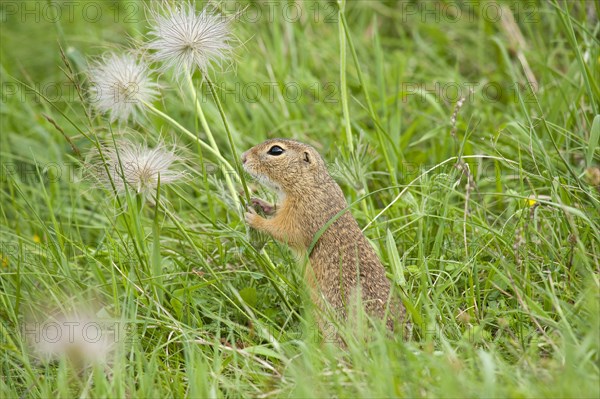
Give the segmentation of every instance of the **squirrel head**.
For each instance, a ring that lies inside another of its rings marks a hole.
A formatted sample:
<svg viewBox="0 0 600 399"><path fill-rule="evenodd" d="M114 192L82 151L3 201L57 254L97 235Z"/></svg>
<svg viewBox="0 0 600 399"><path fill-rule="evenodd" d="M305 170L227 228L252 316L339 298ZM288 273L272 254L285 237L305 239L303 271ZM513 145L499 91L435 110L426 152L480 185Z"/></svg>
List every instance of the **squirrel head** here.
<svg viewBox="0 0 600 399"><path fill-rule="evenodd" d="M244 153L241 158L244 169L261 183L284 195L295 192L302 194L310 194L314 191L318 192L323 191L323 187L333 181L328 172L324 161L313 147L297 141L286 139L271 139L253 147Z"/></svg>

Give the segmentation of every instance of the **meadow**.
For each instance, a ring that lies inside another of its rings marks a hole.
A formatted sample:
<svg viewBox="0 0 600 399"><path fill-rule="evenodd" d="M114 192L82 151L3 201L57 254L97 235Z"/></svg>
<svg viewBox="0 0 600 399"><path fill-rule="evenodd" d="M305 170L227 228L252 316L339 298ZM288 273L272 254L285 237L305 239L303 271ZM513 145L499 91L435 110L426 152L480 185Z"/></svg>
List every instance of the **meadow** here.
<svg viewBox="0 0 600 399"><path fill-rule="evenodd" d="M47 1L0 2L0 78L2 89L0 116L0 397L551 397L600 398L600 9L594 1L227 1L209 3L210 14L224 16L226 42L208 58L168 61L169 43L159 41L155 24L176 8L157 1ZM346 196L352 212L382 260L397 295L405 305L411 328L407 338L389 336L381 326L359 331L335 324L348 343L344 350L318 332L300 271L287 247L247 229L243 207L251 192L268 200L276 197L241 171L240 153L274 136L297 139L317 147ZM129 65L135 88L111 84L118 63ZM134 173L127 167L143 158L162 172L159 178ZM142 58L148 69L135 69L132 63ZM199 15L205 4L198 0L192 13ZM129 59L110 57L130 53Z"/></svg>

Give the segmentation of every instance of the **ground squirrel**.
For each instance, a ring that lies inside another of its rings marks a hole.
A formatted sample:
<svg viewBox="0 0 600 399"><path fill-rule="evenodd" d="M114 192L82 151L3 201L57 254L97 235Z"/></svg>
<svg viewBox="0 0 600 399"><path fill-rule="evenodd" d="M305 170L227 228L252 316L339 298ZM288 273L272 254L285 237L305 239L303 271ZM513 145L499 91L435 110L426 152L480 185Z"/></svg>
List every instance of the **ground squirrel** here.
<svg viewBox="0 0 600 399"><path fill-rule="evenodd" d="M267 233L277 240L286 243L298 254L304 258L316 235L327 222L348 205L341 189L328 172L324 161L314 148L301 142L285 139L270 139L248 150L242 156L242 162L245 170L262 184L276 191L280 204L271 205L259 199L253 198L252 203L262 208L268 218L261 217L250 205L245 219L251 228ZM305 278L310 289L312 298L318 306L322 306L321 298L326 299L342 320L346 319L353 294L360 292L363 305L367 313L380 319L385 317L390 291L390 283L385 274L385 270L373 249L350 212L346 211L323 232L309 255L309 265L306 269ZM394 320L401 321L404 311L400 301L392 301L386 322L388 328L393 329Z"/></svg>

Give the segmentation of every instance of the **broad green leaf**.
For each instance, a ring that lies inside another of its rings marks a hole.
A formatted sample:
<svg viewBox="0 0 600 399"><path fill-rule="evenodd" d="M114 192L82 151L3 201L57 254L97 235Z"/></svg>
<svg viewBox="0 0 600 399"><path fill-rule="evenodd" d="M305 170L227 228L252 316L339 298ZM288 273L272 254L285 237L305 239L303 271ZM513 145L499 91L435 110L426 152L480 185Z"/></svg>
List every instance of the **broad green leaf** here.
<svg viewBox="0 0 600 399"><path fill-rule="evenodd" d="M397 249L395 241L392 234L388 228L386 236L386 245L387 251L389 255L390 264L392 268L396 284L403 286L405 285L406 281L404 277L404 268L402 264L400 256Z"/></svg>
<svg viewBox="0 0 600 399"><path fill-rule="evenodd" d="M596 115L593 121L590 133L590 139L588 145L586 156L586 166L589 167L592 165L593 156L595 151L598 147L600 139L600 115Z"/></svg>

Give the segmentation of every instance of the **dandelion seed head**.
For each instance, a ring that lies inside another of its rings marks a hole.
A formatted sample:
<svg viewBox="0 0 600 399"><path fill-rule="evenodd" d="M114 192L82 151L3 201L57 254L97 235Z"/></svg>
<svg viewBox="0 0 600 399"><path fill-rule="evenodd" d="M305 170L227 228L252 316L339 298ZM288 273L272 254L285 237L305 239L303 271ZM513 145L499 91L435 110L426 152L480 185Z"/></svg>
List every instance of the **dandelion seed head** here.
<svg viewBox="0 0 600 399"><path fill-rule="evenodd" d="M28 329L34 336L32 342L34 351L46 360L58 359L66 357L80 365L84 365L95 362L102 363L108 360L108 356L113 348L115 342L114 331L107 330L104 323L96 317L84 314L74 313L76 314L58 314L39 322L28 322Z"/></svg>
<svg viewBox="0 0 600 399"><path fill-rule="evenodd" d="M154 148L150 148L144 144L138 144L127 141L122 141L113 146L106 146L102 149L103 161L99 154L94 154L95 161L91 163L93 173L107 188L111 188L113 183L118 194L124 193L127 188L153 201L153 197L159 185L159 177L161 186L173 183L184 178L185 173L173 169L174 165L181 160L174 151L167 149L164 144L160 143Z"/></svg>
<svg viewBox="0 0 600 399"><path fill-rule="evenodd" d="M138 60L131 54L110 54L92 64L88 72L91 84L90 91L93 105L101 114L109 113L111 122L118 120L125 121L132 117L138 117L144 113L145 108L144 103L150 103L155 100L158 94L158 84L151 79L151 69L143 62Z"/></svg>
<svg viewBox="0 0 600 399"><path fill-rule="evenodd" d="M206 8L200 12L196 11L193 4L187 1L173 5L166 5L162 9L151 11L153 21L149 34L151 38L146 47L154 52L150 56L152 60L163 63L164 69L173 69L179 74L188 72L191 74L196 67L205 74L213 63L219 64L231 51L232 36L227 18Z"/></svg>

